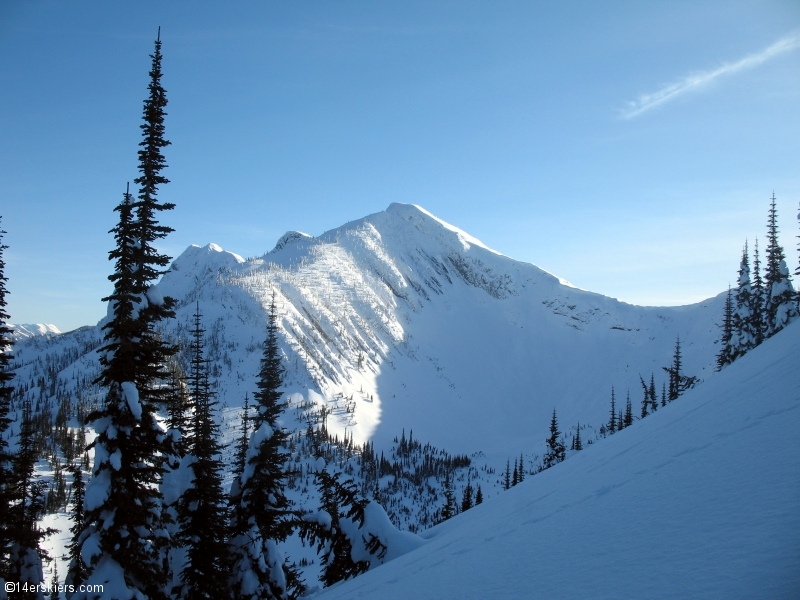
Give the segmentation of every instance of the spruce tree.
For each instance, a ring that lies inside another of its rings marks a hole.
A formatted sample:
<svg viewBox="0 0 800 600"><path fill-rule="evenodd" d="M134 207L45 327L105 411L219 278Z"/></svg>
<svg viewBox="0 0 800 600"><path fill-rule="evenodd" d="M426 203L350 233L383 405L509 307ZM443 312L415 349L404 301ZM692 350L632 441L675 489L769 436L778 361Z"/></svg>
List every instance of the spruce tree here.
<svg viewBox="0 0 800 600"><path fill-rule="evenodd" d="M23 411L17 451L13 458L14 481L12 483L12 496L14 503L9 514L11 521L9 534L11 538L9 580L35 586L44 583L42 560L49 558L41 547L41 540L55 532L51 529L41 530L37 521L45 513L44 493L48 485L38 477L35 471L38 454L35 444L35 426L31 406L30 397L26 396L23 402ZM44 594L36 590L17 594L26 600L41 599Z"/></svg>
<svg viewBox="0 0 800 600"><path fill-rule="evenodd" d="M610 416L609 421L607 427L609 433L613 434L616 430L616 416L615 397L615 393L612 385L611 397L611 401Z"/></svg>
<svg viewBox="0 0 800 600"><path fill-rule="evenodd" d="M464 512L472 508L473 504L473 497L472 495L473 489L471 485L471 481L468 479L467 485L465 487L462 494L461 512Z"/></svg>
<svg viewBox="0 0 800 600"><path fill-rule="evenodd" d="M643 388L644 395L641 406L641 413L640 418L645 418L649 414L648 409L650 408L651 404L649 391L647 386L640 374L640 381Z"/></svg>
<svg viewBox="0 0 800 600"><path fill-rule="evenodd" d="M522 452L519 458L519 465L518 482L520 482L524 481L525 477L524 458Z"/></svg>
<svg viewBox="0 0 800 600"><path fill-rule="evenodd" d="M578 423L575 436L574 435L573 448L574 450L579 451L583 449L582 442L580 436L580 424Z"/></svg>
<svg viewBox="0 0 800 600"><path fill-rule="evenodd" d="M667 403L666 382L662 382L662 386L661 407L665 407Z"/></svg>
<svg viewBox="0 0 800 600"><path fill-rule="evenodd" d="M518 479L518 472L517 461L515 457L515 464L513 469L511 485L512 487L517 485L519 480Z"/></svg>
<svg viewBox="0 0 800 600"><path fill-rule="evenodd" d="M632 408L632 404L630 400L630 396L628 394L626 405L625 414L623 422L624 427L627 427L631 425L633 421Z"/></svg>
<svg viewBox="0 0 800 600"><path fill-rule="evenodd" d="M652 412L656 412L658 408L658 402L655 384L654 379L654 375L652 372L648 391L650 396L651 404L651 408Z"/></svg>
<svg viewBox="0 0 800 600"><path fill-rule="evenodd" d="M475 506L482 504L483 500L483 496L482 491L480 485L478 485L475 498Z"/></svg>
<svg viewBox="0 0 800 600"><path fill-rule="evenodd" d="M732 293L729 285L722 322L720 325L722 331L720 339L720 350L717 355L716 360L716 370L718 371L731 362L732 362L732 338L733 316Z"/></svg>
<svg viewBox="0 0 800 600"><path fill-rule="evenodd" d="M72 496L72 510L70 516L72 523L70 530L72 537L67 549L67 556L69 560L69 569L65 583L76 588L85 582L87 573L86 567L81 559L79 538L84 528L84 511L85 485L83 479L83 474L80 464L73 464L70 469L73 475Z"/></svg>
<svg viewBox="0 0 800 600"><path fill-rule="evenodd" d="M730 362L741 356L757 345L757 334L756 328L761 326L754 324L754 314L755 302L751 282L748 248L745 244L740 265L738 283L732 316L732 320L730 348Z"/></svg>
<svg viewBox="0 0 800 600"><path fill-rule="evenodd" d="M214 417L216 403L209 379L208 362L204 354L203 331L199 304L196 309L194 327L192 331L191 368L189 379L190 398L193 410L186 447L187 453L191 458L192 484L182 495L178 504L179 542L186 547L186 559L180 574L180 586L175 591L177 598L189 600L210 600L230 597L230 588L227 581L229 570L227 536L227 514L222 486L222 473L224 466L222 461L218 427Z"/></svg>
<svg viewBox="0 0 800 600"><path fill-rule="evenodd" d="M546 439L547 449L543 461L543 468L547 469L564 460L565 456L565 447L559 438L561 434L558 428L556 413L554 408L550 426L550 436Z"/></svg>
<svg viewBox="0 0 800 600"><path fill-rule="evenodd" d="M752 331L755 338L755 346L760 345L764 340L766 325L764 310L766 296L764 282L761 275L761 265L758 247L758 240L756 237L754 245L751 295L752 303L751 307Z"/></svg>
<svg viewBox="0 0 800 600"><path fill-rule="evenodd" d="M668 399L670 402L678 398L684 392L694 386L697 382L697 376L686 376L681 373L682 363L679 335L676 339L676 344L673 359L673 363L671 367L661 367L669 374L669 394Z"/></svg>
<svg viewBox="0 0 800 600"><path fill-rule="evenodd" d="M285 449L287 435L278 422L283 409L281 391L283 371L277 333L277 312L274 293L268 315L267 335L257 384L258 390L254 395L256 410L252 419L253 427L248 449L246 465L238 486L232 488L233 502L238 503L232 523L234 561L233 574L234 595L242 598L253 599L286 598L287 582L282 552L276 544L285 540L292 532L293 512L285 495L286 479L285 463L288 457Z"/></svg>
<svg viewBox="0 0 800 600"><path fill-rule="evenodd" d="M96 381L107 389L105 405L88 416L98 434L94 442L95 464L86 492L86 526L80 538L82 558L88 562L87 584L103 584L111 588L105 579L112 571L128 594L147 599L166 598L165 552L168 544L167 519L161 509L160 485L166 448L164 434L156 418L157 408L169 394L168 386L160 385L167 378L166 361L176 350L161 339L156 329L158 322L173 315L174 300L161 296L154 283L171 258L158 253L154 245L172 230L156 222L158 212L172 209L174 205L157 201L158 186L168 182L160 173L166 166L161 150L170 143L163 138L166 97L161 81L161 35L155 42L147 97L144 103L142 133L139 155L139 192L136 202L128 192L115 210L119 215L119 223L112 231L117 246L108 254L114 264L114 273L108 277L114 286L112 294L103 300L109 302L109 317L104 327L104 344L100 350L101 373ZM73 597L80 599L96 596L80 592Z"/></svg>
<svg viewBox="0 0 800 600"><path fill-rule="evenodd" d="M773 335L785 327L797 314L796 297L792 284L783 249L778 240L776 199L773 191L768 221L768 245L766 250L767 260L765 276L765 304L766 336Z"/></svg>
<svg viewBox="0 0 800 600"><path fill-rule="evenodd" d="M11 422L9 416L13 388L11 384L14 374L10 369L12 357L11 348L13 344L12 331L7 324L9 317L6 311L6 283L4 257L4 250L8 248L1 241L6 232L0 229L0 581L0 586L10 579L10 553L12 541L10 533L13 524L12 509L13 457L9 450L7 438Z"/></svg>
<svg viewBox="0 0 800 600"><path fill-rule="evenodd" d="M503 486L504 490L509 490L512 484L511 476L510 463L510 459L507 459L507 464L505 472L505 476L503 482Z"/></svg>

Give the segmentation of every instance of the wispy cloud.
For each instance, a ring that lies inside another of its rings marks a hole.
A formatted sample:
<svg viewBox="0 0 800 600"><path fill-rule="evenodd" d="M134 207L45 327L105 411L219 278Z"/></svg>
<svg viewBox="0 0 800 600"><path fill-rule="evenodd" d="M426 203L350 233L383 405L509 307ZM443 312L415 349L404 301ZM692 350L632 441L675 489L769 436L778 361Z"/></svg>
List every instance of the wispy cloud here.
<svg viewBox="0 0 800 600"><path fill-rule="evenodd" d="M800 31L797 31L783 38L761 51L747 56L733 63L727 63L714 70L692 74L675 83L670 84L655 92L641 95L636 100L629 102L627 107L621 111L620 118L627 119L634 118L651 109L673 100L683 94L697 90L722 76L728 76L760 65L777 56L800 47Z"/></svg>

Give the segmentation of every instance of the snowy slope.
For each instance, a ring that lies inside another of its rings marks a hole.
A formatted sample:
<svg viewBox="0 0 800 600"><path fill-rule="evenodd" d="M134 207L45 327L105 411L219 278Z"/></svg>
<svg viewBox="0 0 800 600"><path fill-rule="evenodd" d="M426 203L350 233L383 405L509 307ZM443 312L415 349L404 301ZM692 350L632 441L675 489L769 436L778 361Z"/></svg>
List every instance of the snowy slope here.
<svg viewBox="0 0 800 600"><path fill-rule="evenodd" d="M612 384L622 402L629 388L636 408L640 396L639 377L654 373L659 390L678 334L684 341L686 372L704 378L712 369L723 297L684 308L641 308L578 289L535 266L500 255L472 237L414 205L391 204L388 209L315 237L289 231L269 254L247 261L214 245L188 248L159 284L164 293L179 299L178 325L185 331L198 301L219 365L220 389L228 406L239 406L245 393L252 390L265 319L264 310L274 291L280 314L288 379L287 391L300 393L334 409L329 428L342 434L345 429L359 441L371 439L383 447L404 428L414 430L418 438L455 452L520 453L543 439L552 409L557 407L562 423L591 422L598 426L606 417Z"/></svg>
<svg viewBox="0 0 800 600"><path fill-rule="evenodd" d="M796 323L662 410L477 507L426 532L428 544L356 579L341 583L317 597L321 600L372 598L383 600L401 599L614 598L800 598L800 408L800 323Z"/></svg>
<svg viewBox="0 0 800 600"><path fill-rule="evenodd" d="M9 327L13 330L11 336L15 341L42 336L49 336L61 334L61 332L54 324L9 324Z"/></svg>
<svg viewBox="0 0 800 600"><path fill-rule="evenodd" d="M315 237L292 231L282 237L272 252L248 261L213 244L191 247L175 260L159 285L162 293L178 299L177 319L165 324L165 335L184 344L195 308L199 303L220 400L235 427L245 393L252 393L265 331L265 308L275 292L287 369L286 391L331 411L327 424L333 433L353 435L356 442L372 439L382 449L404 430L414 430L415 438L455 453L485 452L499 467L510 456L539 454L553 407L564 427L590 423L597 427L607 419L611 385L615 386L620 408L629 389L636 414L641 394L638 377L654 375L660 391L678 334L683 341L685 371L702 379L712 371L723 301L722 296L689 307L667 308L638 307L579 289L535 266L499 254L461 230L412 205L392 204L385 210ZM76 374L92 379L97 372L97 353L91 352L60 375L67 390ZM43 347L18 345L15 351L21 363L30 364Z"/></svg>

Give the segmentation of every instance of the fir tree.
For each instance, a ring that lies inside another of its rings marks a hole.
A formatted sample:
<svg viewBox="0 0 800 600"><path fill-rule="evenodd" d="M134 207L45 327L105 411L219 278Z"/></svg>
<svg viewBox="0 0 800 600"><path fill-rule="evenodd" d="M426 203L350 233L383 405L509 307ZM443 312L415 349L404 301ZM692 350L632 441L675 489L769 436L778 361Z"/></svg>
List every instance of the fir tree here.
<svg viewBox="0 0 800 600"><path fill-rule="evenodd" d="M719 325L722 331L720 339L720 350L716 358L717 372L732 361L732 346L733 316L732 295L730 286L729 286L725 305L722 323Z"/></svg>
<svg viewBox="0 0 800 600"><path fill-rule="evenodd" d="M658 408L658 402L655 384L654 379L654 375L652 372L649 386L648 390L651 402L651 408L652 412L656 412Z"/></svg>
<svg viewBox="0 0 800 600"><path fill-rule="evenodd" d="M665 407L667 403L666 383L662 381L662 386L661 407Z"/></svg>
<svg viewBox="0 0 800 600"><path fill-rule="evenodd" d="M550 426L550 436L546 439L547 448L543 462L543 468L547 469L564 460L565 456L565 447L559 438L561 434L558 428L556 413L554 408Z"/></svg>
<svg viewBox="0 0 800 600"><path fill-rule="evenodd" d="M256 407L247 455L247 463L238 485L232 487L232 501L237 504L232 525L234 559L233 578L235 596L248 599L285 598L287 594L287 580L282 552L276 544L285 540L292 532L293 512L285 495L286 479L285 463L288 457L285 448L287 435L278 422L284 406L280 402L283 371L277 333L277 311L273 294L268 317L267 335L257 384L258 390L254 395Z"/></svg>
<svg viewBox="0 0 800 600"><path fill-rule="evenodd" d="M524 481L525 475L524 462L524 458L522 452L519 458L519 463L518 482L520 482Z"/></svg>
<svg viewBox="0 0 800 600"><path fill-rule="evenodd" d="M39 478L35 471L35 466L38 458L35 443L35 429L30 398L26 396L23 402L23 412L17 452L14 456L14 477L12 495L15 502L10 511L11 524L9 532L11 539L9 580L35 586L44 583L42 560L49 558L41 547L41 540L55 532L51 529L43 530L38 527L38 519L45 512L44 494L47 484ZM18 594L25 599L40 599L44 597L42 592L35 590Z"/></svg>
<svg viewBox="0 0 800 600"><path fill-rule="evenodd" d="M230 588L227 581L229 570L227 536L227 514L222 486L222 473L224 466L222 461L218 427L214 418L216 404L209 380L208 363L204 355L203 330L201 324L201 316L198 305L195 315L195 323L192 331L191 366L189 382L193 412L190 427L190 434L186 448L191 459L192 484L182 495L178 504L179 541L186 547L186 559L180 574L180 585L176 592L178 598L189 600L222 599L230 596Z"/></svg>
<svg viewBox="0 0 800 600"><path fill-rule="evenodd" d="M797 314L796 298L782 246L778 243L778 234L776 200L773 192L768 221L768 245L766 251L767 262L765 276L765 306L766 336L773 335L785 327Z"/></svg>
<svg viewBox="0 0 800 600"><path fill-rule="evenodd" d="M465 487L462 494L461 508L461 512L464 512L472 508L473 504L473 495L472 497L473 490L469 478L467 484Z"/></svg>
<svg viewBox="0 0 800 600"><path fill-rule="evenodd" d="M608 424L607 429L611 434L615 433L616 429L616 416L615 397L615 393L612 385L611 397L611 401L610 416Z"/></svg>
<svg viewBox="0 0 800 600"><path fill-rule="evenodd" d="M683 375L681 372L682 365L680 343L679 337L677 337L675 349L673 357L673 363L671 367L661 367L669 374L669 392L668 399L670 402L678 398L684 392L694 386L697 382L697 377Z"/></svg>
<svg viewBox="0 0 800 600"><path fill-rule="evenodd" d="M511 485L512 487L517 485L519 480L518 479L518 472L517 461L515 457L515 464L513 469Z"/></svg>
<svg viewBox="0 0 800 600"><path fill-rule="evenodd" d="M445 477L445 481L443 486L444 496L444 503L441 510L439 522L443 522L453 517L457 514L457 508L451 475L448 471Z"/></svg>
<svg viewBox="0 0 800 600"><path fill-rule="evenodd" d="M623 424L625 428L631 425L633 421L632 408L632 404L628 393L627 399L624 419L623 420Z"/></svg>
<svg viewBox="0 0 800 600"><path fill-rule="evenodd" d="M159 204L156 198L158 186L168 182L160 173L166 166L161 149L170 143L163 138L166 97L161 81L161 44L159 35L152 58L148 99L144 103L141 148L139 152L139 177L135 180L140 186L137 202L127 192L115 210L119 213L119 223L112 231L117 246L108 254L116 267L109 279L114 285L113 293L103 301L109 301L109 318L103 329L105 336L100 358L101 372L96 381L108 390L104 406L90 415L96 431L94 475L87 486L86 526L80 538L82 558L88 562L87 584L103 584L102 579L109 569L116 570L130 594L142 598L165 598L166 574L164 567L168 542L168 518L161 509L160 484L164 469L165 437L156 417L157 407L168 397L169 388L160 384L167 379L166 361L176 350L162 340L155 327L160 321L173 315L174 300L161 295L153 285L170 258L158 253L154 245L172 230L157 223L156 216L160 211L173 209L173 204ZM88 598L87 594L79 592L74 598Z"/></svg>
<svg viewBox="0 0 800 600"><path fill-rule="evenodd" d="M643 388L644 394L642 402L640 418L645 418L649 414L648 409L650 408L651 404L649 391L647 386L640 374L640 381Z"/></svg>
<svg viewBox="0 0 800 600"><path fill-rule="evenodd" d="M740 265L738 282L732 318L730 349L730 363L757 345L757 333L756 329L762 326L754 324L754 318L755 300L751 284L748 248L745 244Z"/></svg>
<svg viewBox="0 0 800 600"><path fill-rule="evenodd" d="M578 423L575 436L574 435L573 448L574 450L579 451L583 449L582 442L580 436L580 424Z"/></svg>
<svg viewBox="0 0 800 600"><path fill-rule="evenodd" d="M6 283L7 279L4 275L5 266L3 257L6 246L2 244L2 237L6 232L0 229L0 580L0 584L10 580L10 554L12 541L10 533L13 524L12 509L13 457L9 450L7 437L11 421L9 414L13 388L10 384L15 374L10 370L12 356L11 349L13 342L11 335L12 331L7 324L9 317L6 311Z"/></svg>
<svg viewBox="0 0 800 600"><path fill-rule="evenodd" d="M510 465L510 461L511 460L507 459L507 463L503 485L504 490L509 490L512 484L511 475Z"/></svg>
<svg viewBox="0 0 800 600"><path fill-rule="evenodd" d="M758 240L756 237L754 245L752 281L751 292L752 304L751 308L752 330L755 337L755 346L759 345L763 342L766 328L764 309L765 305L765 288L761 273L761 265L758 247Z"/></svg>
<svg viewBox="0 0 800 600"><path fill-rule="evenodd" d="M86 567L80 555L80 547L79 538L84 528L84 508L85 488L81 466L77 464L73 464L70 469L73 475L72 496L72 510L70 516L72 523L70 530L72 537L68 547L69 570L66 578L65 583L78 588L86 579L87 574Z"/></svg>
<svg viewBox="0 0 800 600"><path fill-rule="evenodd" d="M480 485L478 485L475 498L475 507L483 502L483 496L482 491Z"/></svg>

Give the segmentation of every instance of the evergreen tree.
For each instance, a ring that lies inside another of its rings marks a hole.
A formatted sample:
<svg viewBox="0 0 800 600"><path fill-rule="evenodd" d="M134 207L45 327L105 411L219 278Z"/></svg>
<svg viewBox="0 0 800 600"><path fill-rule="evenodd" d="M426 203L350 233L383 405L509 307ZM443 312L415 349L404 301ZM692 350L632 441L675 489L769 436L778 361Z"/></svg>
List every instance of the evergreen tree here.
<svg viewBox="0 0 800 600"><path fill-rule="evenodd" d="M662 386L661 407L665 407L667 403L666 383L662 381Z"/></svg>
<svg viewBox="0 0 800 600"><path fill-rule="evenodd" d="M773 192L768 221L768 245L766 250L767 260L765 276L765 306L766 336L773 335L785 327L797 314L796 297L792 284L783 249L778 240L776 199Z"/></svg>
<svg viewBox="0 0 800 600"><path fill-rule="evenodd" d="M186 561L180 573L180 586L176 591L178 598L189 600L220 599L230 597L230 588L227 581L229 570L227 536L227 514L222 486L222 473L224 466L222 461L218 427L214 418L216 404L209 380L208 362L204 356L203 331L201 324L201 316L198 305L195 315L195 323L192 331L191 366L189 381L193 416L191 420L187 451L191 458L192 484L181 496L178 505L179 540L186 548Z"/></svg>
<svg viewBox="0 0 800 600"><path fill-rule="evenodd" d="M156 216L160 211L173 209L173 204L159 203L156 198L158 186L168 182L160 173L166 166L161 149L170 143L163 138L166 96L161 83L161 44L159 35L152 58L148 99L144 102L141 149L138 154L140 176L135 180L140 186L137 202L127 192L115 210L119 213L119 223L112 231L117 246L108 255L116 266L109 280L115 285L112 294L103 300L109 302L109 318L103 329L105 336L100 358L101 372L96 382L108 389L104 406L90 415L96 432L93 475L86 489L86 526L80 537L81 554L88 567L87 584L103 584L109 572L114 571L132 595L142 598L166 598L165 552L168 544L168 519L161 509L160 484L164 469L165 437L156 417L157 407L168 397L169 389L160 383L167 379L166 362L176 349L162 340L155 328L160 321L173 315L174 299L161 296L154 283L171 258L157 252L154 244L172 230L157 223ZM77 593L74 598L89 598L86 593Z"/></svg>
<svg viewBox="0 0 800 600"><path fill-rule="evenodd" d="M550 436L546 439L547 448L543 462L543 468L546 469L551 467L565 459L565 447L559 438L561 434L558 428L556 413L554 408L550 426Z"/></svg>
<svg viewBox="0 0 800 600"><path fill-rule="evenodd" d="M511 485L512 487L517 485L518 481L518 472L517 461L515 457L515 464L513 469Z"/></svg>
<svg viewBox="0 0 800 600"><path fill-rule="evenodd" d="M14 468L14 478L12 490L13 505L9 515L11 522L9 534L11 538L9 581L36 586L44 583L42 560L49 558L41 547L41 541L56 531L52 529L41 530L38 525L38 519L45 513L44 493L47 487L46 482L42 481L34 471L38 458L35 443L35 429L30 398L26 396L23 402L23 412L17 451L13 458ZM18 593L25 600L44 599L43 593L37 590Z"/></svg>
<svg viewBox="0 0 800 600"><path fill-rule="evenodd" d="M84 527L84 510L85 488L82 470L80 464L73 464L70 469L73 475L72 496L72 509L70 517L72 524L70 530L72 537L67 549L68 550L69 568L65 583L76 588L85 582L87 574L86 567L80 555L80 546L79 539Z"/></svg>
<svg viewBox="0 0 800 600"><path fill-rule="evenodd" d="M651 405L650 396L648 388L642 377L640 375L640 381L643 388L644 394L641 407L641 413L640 418L645 418L649 414L648 411Z"/></svg>
<svg viewBox="0 0 800 600"><path fill-rule="evenodd" d="M9 317L6 311L6 283L7 279L4 275L5 266L3 257L6 246L2 244L2 237L6 232L0 229L0 586L6 581L10 581L10 554L12 542L10 532L13 524L12 513L13 496L12 491L14 477L13 468L13 457L9 450L7 438L11 422L9 415L13 388L10 384L15 374L10 369L12 356L11 349L13 342L11 335L12 331L7 324Z"/></svg>
<svg viewBox="0 0 800 600"><path fill-rule="evenodd" d="M464 512L472 508L473 504L473 499L472 494L473 490L469 478L467 484L463 491L462 497L461 508L461 512Z"/></svg>
<svg viewBox="0 0 800 600"><path fill-rule="evenodd" d="M616 430L616 416L615 397L615 393L612 385L611 398L611 402L610 415L609 422L607 426L609 433L613 434Z"/></svg>
<svg viewBox="0 0 800 600"><path fill-rule="evenodd" d="M573 448L574 450L579 451L583 449L582 442L580 436L580 424L578 423L575 436L574 435Z"/></svg>
<svg viewBox="0 0 800 600"><path fill-rule="evenodd" d="M507 463L503 485L504 490L509 490L512 484L511 477L510 465L510 461L511 460L507 459Z"/></svg>
<svg viewBox="0 0 800 600"><path fill-rule="evenodd" d="M670 402L678 398L684 392L694 386L697 382L697 377L683 375L681 372L682 365L680 345L680 340L678 336L676 340L676 345L673 357L673 363L671 367L661 367L669 374L669 394L668 399Z"/></svg>
<svg viewBox="0 0 800 600"><path fill-rule="evenodd" d="M720 350L716 358L717 372L732 361L733 310L732 301L732 295L730 286L729 285L724 311L722 323L719 325L722 331L720 339Z"/></svg>
<svg viewBox="0 0 800 600"><path fill-rule="evenodd" d="M752 304L751 308L752 330L755 337L755 346L759 345L763 342L766 328L765 316L764 312L765 308L765 288L763 280L761 276L761 266L758 248L758 240L757 237L754 244L752 281L751 292Z"/></svg>
<svg viewBox="0 0 800 600"><path fill-rule="evenodd" d="M457 514L457 509L454 491L451 477L449 471L446 474L444 485L444 492L445 500L441 510L439 522L443 522L450 519Z"/></svg>
<svg viewBox="0 0 800 600"><path fill-rule="evenodd" d="M237 504L232 525L234 560L233 576L234 596L250 599L274 598L281 599L287 597L287 580L282 552L276 544L285 540L292 532L293 512L285 495L286 479L285 465L288 455L285 450L287 435L278 422L283 409L281 391L283 371L277 333L277 312L274 293L268 315L267 335L257 384L258 390L254 395L257 404L248 448L246 465L238 485L232 487L232 501Z"/></svg>
<svg viewBox="0 0 800 600"><path fill-rule="evenodd" d="M658 408L658 402L655 384L654 379L654 375L655 374L651 373L651 378L648 390L651 402L651 408L652 412L656 412Z"/></svg>
<svg viewBox="0 0 800 600"><path fill-rule="evenodd" d="M747 244L745 244L739 270L739 281L735 297L735 305L732 316L732 335L730 343L730 363L734 360L756 346L758 334L756 329L762 326L754 322L754 313L756 300L753 293L751 282L749 260Z"/></svg>
<svg viewBox="0 0 800 600"><path fill-rule="evenodd" d="M519 465L518 482L520 482L524 481L525 475L524 462L524 458L522 452L519 459Z"/></svg>
<svg viewBox="0 0 800 600"><path fill-rule="evenodd" d="M482 491L480 485L478 485L475 498L475 507L483 502L483 496Z"/></svg>
<svg viewBox="0 0 800 600"><path fill-rule="evenodd" d="M623 423L624 427L627 427L631 425L633 421L632 408L632 404L628 393L624 418Z"/></svg>

